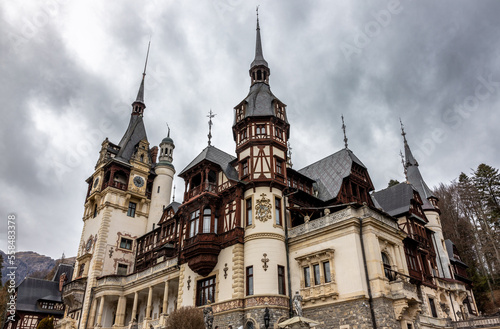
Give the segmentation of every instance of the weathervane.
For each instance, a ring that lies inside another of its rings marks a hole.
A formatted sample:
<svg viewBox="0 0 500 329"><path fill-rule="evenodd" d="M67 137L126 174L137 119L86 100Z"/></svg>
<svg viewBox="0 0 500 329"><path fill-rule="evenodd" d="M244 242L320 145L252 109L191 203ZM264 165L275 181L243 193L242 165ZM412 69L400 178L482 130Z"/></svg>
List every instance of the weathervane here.
<svg viewBox="0 0 500 329"><path fill-rule="evenodd" d="M176 186L174 185L173 189L174 191L172 199L172 202L175 202L175 194Z"/></svg>
<svg viewBox="0 0 500 329"><path fill-rule="evenodd" d="M208 137L208 144L210 147L211 143L211 139L212 137L211 130L211 126L213 125L212 120L213 116L214 118L216 114L213 113L211 109L210 108L209 115L206 116L209 118L209 124L208 122L209 128L209 134L207 135Z"/></svg>
<svg viewBox="0 0 500 329"><path fill-rule="evenodd" d="M170 137L170 128L168 124L168 122L166 122L167 130L168 128L167 133L167 137Z"/></svg>
<svg viewBox="0 0 500 329"><path fill-rule="evenodd" d="M400 151L401 163L402 163L404 171L404 175L405 175L406 182L408 182L407 167L405 163L405 160L401 150Z"/></svg>
<svg viewBox="0 0 500 329"><path fill-rule="evenodd" d="M261 5L257 5L256 8L257 19L258 21L259 12L258 14L259 6Z"/></svg>
<svg viewBox="0 0 500 329"><path fill-rule="evenodd" d="M402 137L403 135L404 143L407 143L405 135L406 135L405 131L404 130L404 126L402 122L401 118L399 119L400 121L402 134L401 132Z"/></svg>
<svg viewBox="0 0 500 329"><path fill-rule="evenodd" d="M346 127L344 123L344 119L343 114L341 115L342 121L342 126L344 137L345 149L348 149L348 144L347 142L348 140L346 136Z"/></svg>

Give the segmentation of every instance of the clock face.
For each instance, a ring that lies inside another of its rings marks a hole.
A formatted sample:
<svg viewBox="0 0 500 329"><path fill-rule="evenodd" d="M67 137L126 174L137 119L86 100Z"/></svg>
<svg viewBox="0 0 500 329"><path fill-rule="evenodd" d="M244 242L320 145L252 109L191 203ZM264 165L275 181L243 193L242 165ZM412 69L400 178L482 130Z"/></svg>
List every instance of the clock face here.
<svg viewBox="0 0 500 329"><path fill-rule="evenodd" d="M86 245L86 251L89 251L91 249L92 245L92 238L89 238Z"/></svg>
<svg viewBox="0 0 500 329"><path fill-rule="evenodd" d="M135 176L133 180L134 184L138 187L142 187L144 184L144 180L143 178L139 176Z"/></svg>
<svg viewBox="0 0 500 329"><path fill-rule="evenodd" d="M96 188L99 182L99 177L98 177L94 180L93 187L94 188Z"/></svg>

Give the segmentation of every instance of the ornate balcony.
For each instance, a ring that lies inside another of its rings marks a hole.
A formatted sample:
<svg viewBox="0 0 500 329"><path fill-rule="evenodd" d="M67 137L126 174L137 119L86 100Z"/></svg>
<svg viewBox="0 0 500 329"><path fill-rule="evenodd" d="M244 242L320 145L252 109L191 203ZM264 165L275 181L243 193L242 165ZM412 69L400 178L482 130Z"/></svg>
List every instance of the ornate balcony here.
<svg viewBox="0 0 500 329"><path fill-rule="evenodd" d="M87 282L87 277L83 278L77 279L68 283L63 286L62 294L62 298L65 305L68 306L68 311L69 313L82 308L85 291Z"/></svg>

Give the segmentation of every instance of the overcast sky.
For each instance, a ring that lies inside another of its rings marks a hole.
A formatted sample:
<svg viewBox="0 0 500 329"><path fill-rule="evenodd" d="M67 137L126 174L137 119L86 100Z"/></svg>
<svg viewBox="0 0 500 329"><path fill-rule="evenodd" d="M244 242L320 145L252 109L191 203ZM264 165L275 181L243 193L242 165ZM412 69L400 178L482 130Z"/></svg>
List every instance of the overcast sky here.
<svg viewBox="0 0 500 329"><path fill-rule="evenodd" d="M367 167L377 190L385 188L390 179L404 180L399 151L403 148L399 120L403 120L409 142L429 187L448 182L484 162L499 169L500 41L500 1L254 1L232 0L195 1L88 1L46 0L42 1L4 1L0 3L0 81L1 113L0 208L4 221L0 230L0 249L7 250L7 214L17 215L17 250L32 250L54 257L76 255L82 227L83 204L87 189L85 179L92 175L104 137L118 144L127 127L133 102L139 86L149 39L151 46L145 86L145 122L150 145L157 145L166 134L167 121L175 143L174 164L178 173L207 145L207 114L210 109L217 114L213 121L213 145L231 154L235 151L231 129L234 107L247 95L250 84L248 72L255 50L255 6L260 3L260 21L264 56L271 69L270 83L273 93L287 105L294 169L299 169L344 147L340 115L345 117L349 147ZM181 201L184 183L176 177L176 201Z"/></svg>

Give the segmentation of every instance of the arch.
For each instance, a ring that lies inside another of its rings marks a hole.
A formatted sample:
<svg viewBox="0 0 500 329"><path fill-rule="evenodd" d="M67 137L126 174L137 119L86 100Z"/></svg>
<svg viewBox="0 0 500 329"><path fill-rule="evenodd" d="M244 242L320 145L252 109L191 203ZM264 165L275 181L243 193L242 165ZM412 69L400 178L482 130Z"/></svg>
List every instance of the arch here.
<svg viewBox="0 0 500 329"><path fill-rule="evenodd" d="M389 281L394 281L395 279L395 274L392 270L391 262L390 258L386 252L384 251L385 252L381 252L381 256L384 270L384 273L387 279L389 279Z"/></svg>
<svg viewBox="0 0 500 329"><path fill-rule="evenodd" d="M257 329L256 322L253 318L248 318L245 323L244 329Z"/></svg>

